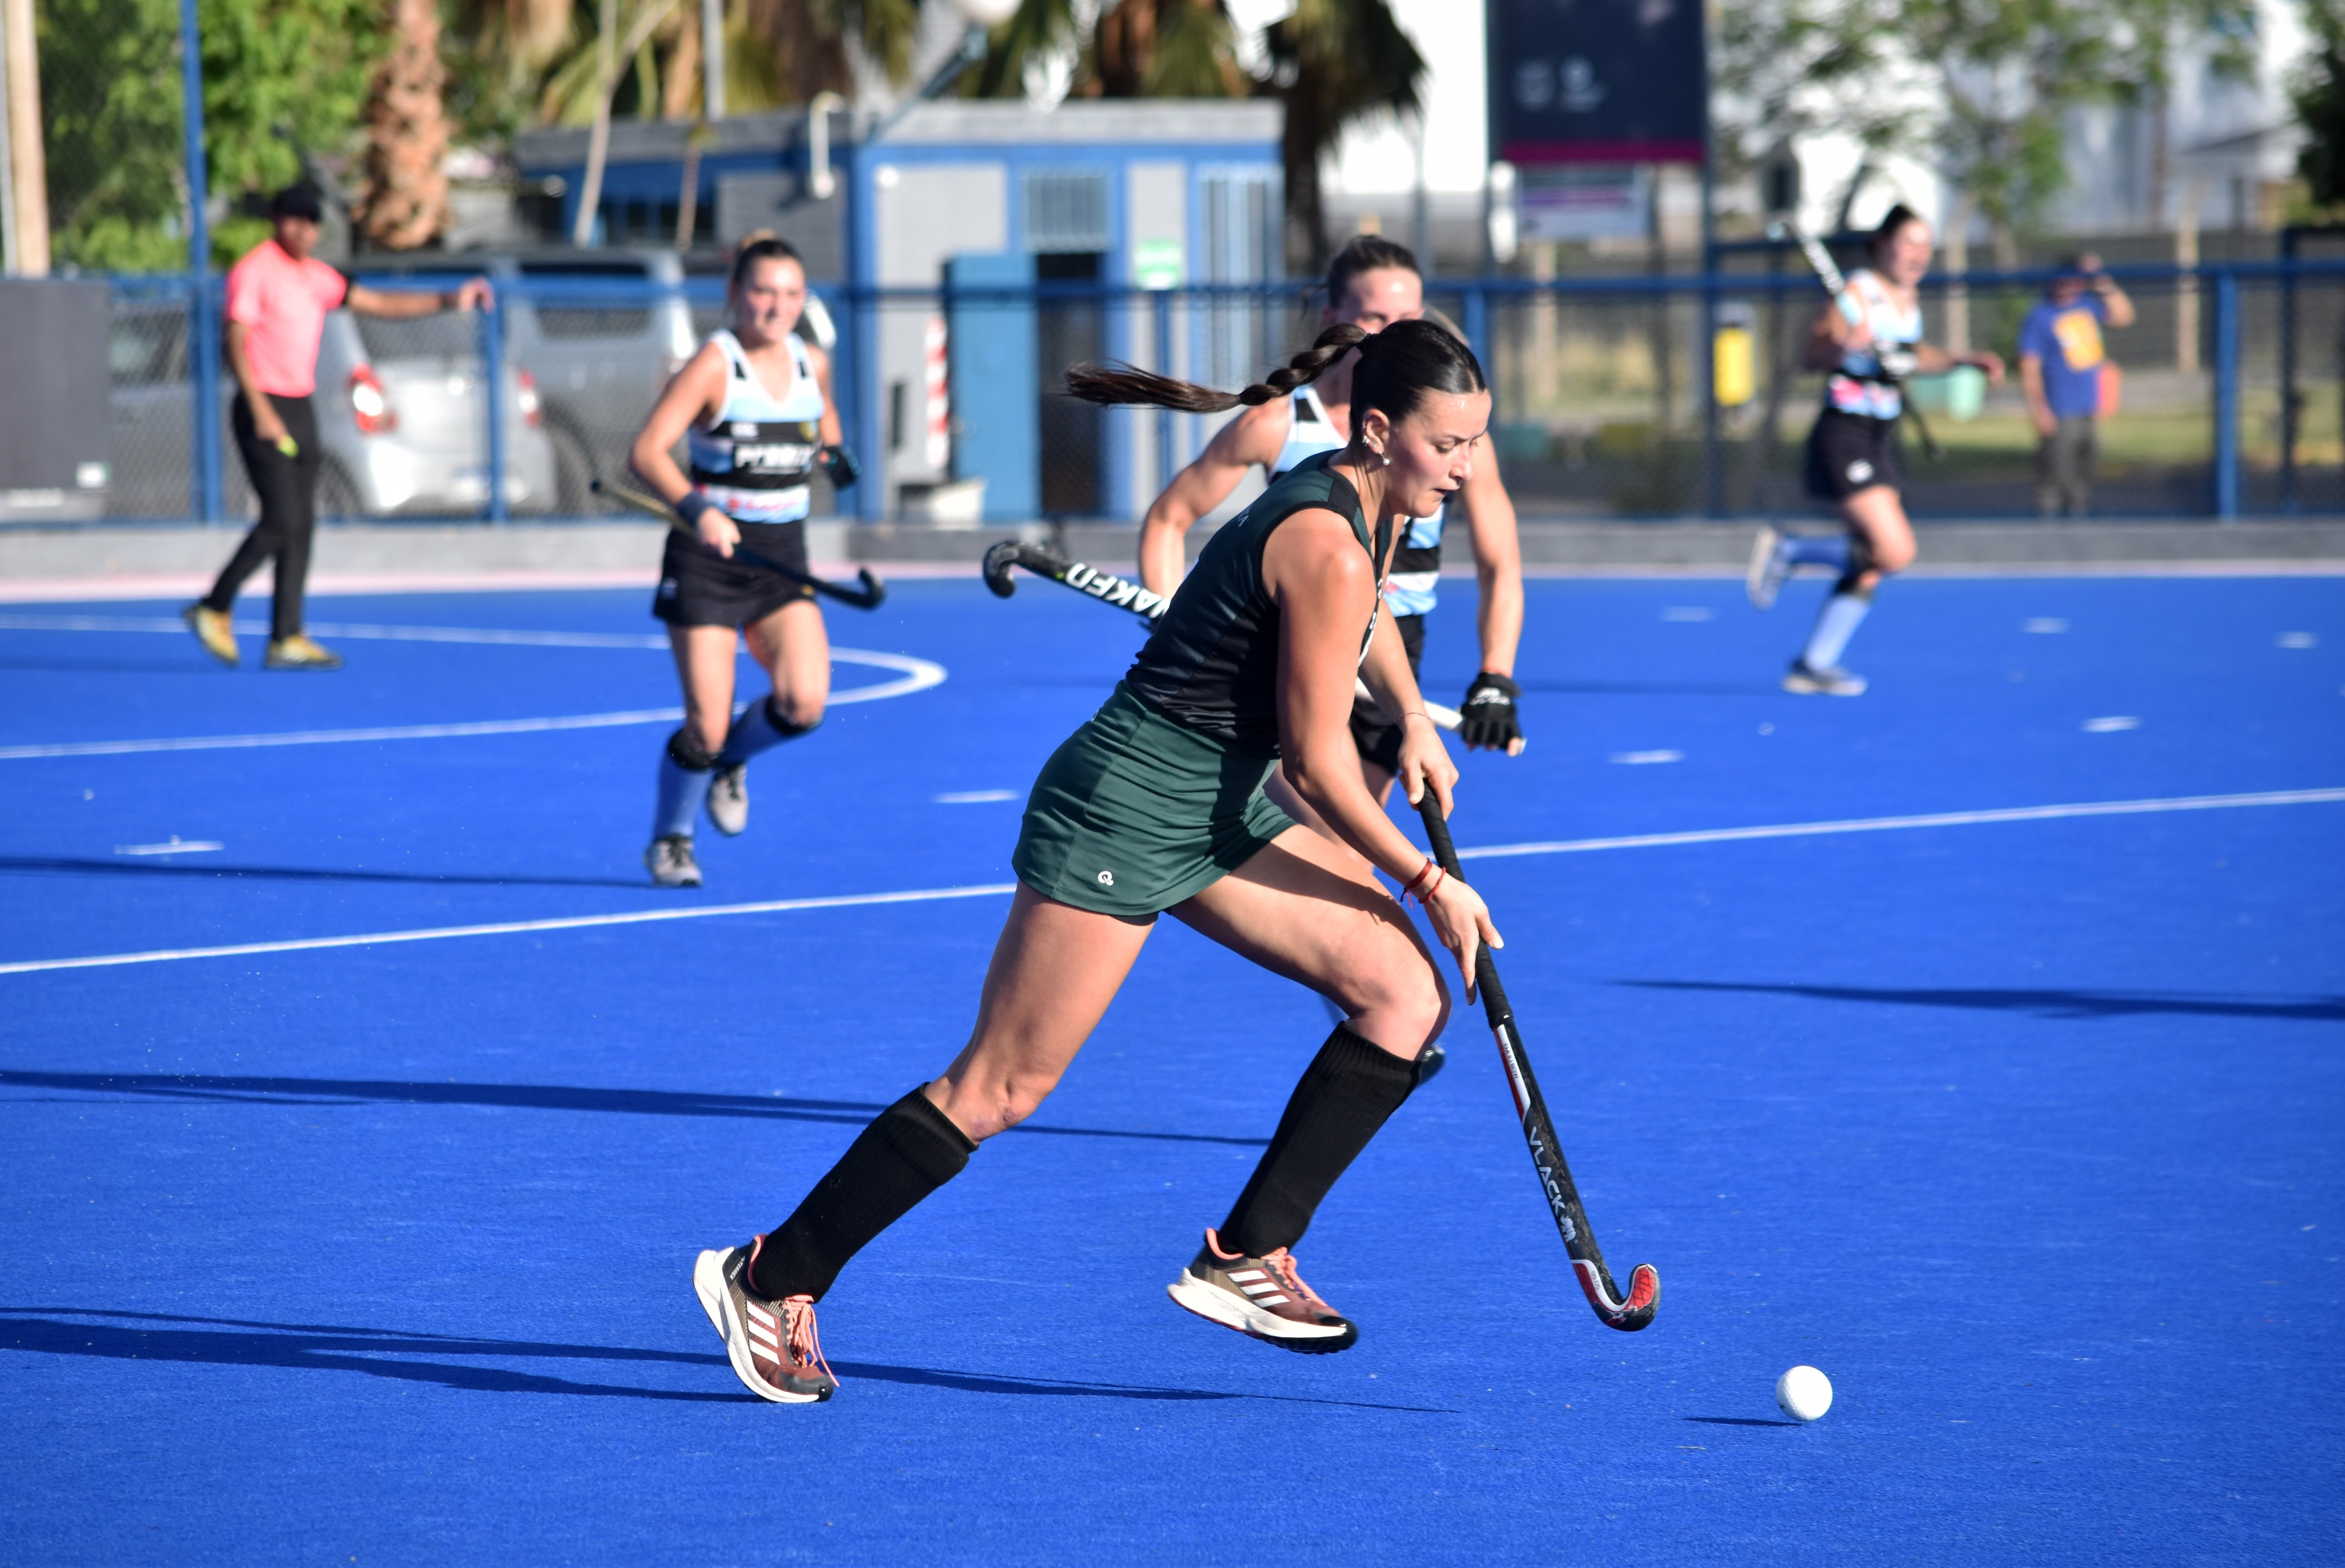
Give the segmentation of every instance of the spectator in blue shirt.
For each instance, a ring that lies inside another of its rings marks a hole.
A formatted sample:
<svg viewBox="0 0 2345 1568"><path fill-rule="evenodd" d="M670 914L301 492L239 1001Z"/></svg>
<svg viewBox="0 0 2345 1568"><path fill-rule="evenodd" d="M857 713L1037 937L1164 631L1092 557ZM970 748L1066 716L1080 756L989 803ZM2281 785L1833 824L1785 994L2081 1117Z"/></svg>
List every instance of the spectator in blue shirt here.
<svg viewBox="0 0 2345 1568"><path fill-rule="evenodd" d="M2039 514L2081 516L2086 510L2097 449L2097 423L2104 377L2110 369L2103 344L2102 327L2126 328L2137 320L2133 303L2104 271L2098 256L2086 253L2066 258L2046 296L2024 321L2019 338L2021 384L2032 421L2039 435L2036 499Z"/></svg>

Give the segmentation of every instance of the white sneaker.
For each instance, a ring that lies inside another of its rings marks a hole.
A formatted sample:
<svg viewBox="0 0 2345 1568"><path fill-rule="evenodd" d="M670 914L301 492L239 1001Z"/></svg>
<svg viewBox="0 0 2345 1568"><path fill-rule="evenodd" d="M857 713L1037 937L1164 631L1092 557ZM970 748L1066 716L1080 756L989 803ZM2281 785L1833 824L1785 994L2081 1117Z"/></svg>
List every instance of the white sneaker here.
<svg viewBox="0 0 2345 1568"><path fill-rule="evenodd" d="M644 860L655 884L665 888L696 888L702 886L702 877L693 852L693 841L690 837L678 835L656 838L645 852Z"/></svg>
<svg viewBox="0 0 2345 1568"><path fill-rule="evenodd" d="M738 836L746 830L748 813L748 799L746 784L746 761L715 770L706 804L710 821L725 836Z"/></svg>
<svg viewBox="0 0 2345 1568"><path fill-rule="evenodd" d="M1865 678L1838 667L1816 670L1802 659L1794 662L1781 683L1785 691L1802 695L1827 695L1848 697L1863 695L1869 687Z"/></svg>
<svg viewBox="0 0 2345 1568"><path fill-rule="evenodd" d="M1746 571L1746 591L1752 607L1762 611L1771 608L1792 568L1782 535L1771 526L1764 526L1756 535Z"/></svg>

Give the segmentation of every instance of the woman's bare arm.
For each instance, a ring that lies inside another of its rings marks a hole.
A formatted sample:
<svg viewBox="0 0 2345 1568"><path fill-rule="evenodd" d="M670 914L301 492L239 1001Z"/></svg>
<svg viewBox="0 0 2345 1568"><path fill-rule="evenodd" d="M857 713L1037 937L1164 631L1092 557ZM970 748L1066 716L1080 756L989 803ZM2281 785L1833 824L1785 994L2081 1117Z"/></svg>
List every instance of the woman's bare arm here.
<svg viewBox="0 0 2345 1568"><path fill-rule="evenodd" d="M843 445L842 428L832 391L831 364L827 353L817 345L808 342L807 351L824 400L824 407L819 426L823 445Z"/></svg>
<svg viewBox="0 0 2345 1568"><path fill-rule="evenodd" d="M662 498L675 505L692 492L693 485L674 459L671 449L695 422L708 417L721 403L727 371L724 352L713 344L705 345L670 381L630 450L630 468ZM702 513L695 528L703 545L727 559L739 538L738 529L722 511L713 508Z"/></svg>
<svg viewBox="0 0 2345 1568"><path fill-rule="evenodd" d="M1138 562L1143 587L1168 596L1178 587L1185 568L1185 535L1196 521L1229 497L1251 466L1274 461L1291 425L1291 403L1282 399L1242 412L1218 430L1197 458L1182 469L1151 507L1142 525Z"/></svg>
<svg viewBox="0 0 2345 1568"><path fill-rule="evenodd" d="M1279 695L1282 765L1288 781L1340 840L1405 888L1416 883L1437 938L1456 955L1471 997L1477 944L1502 945L1483 901L1468 885L1427 871L1427 859L1396 827L1367 789L1348 724L1360 664L1359 641L1376 594L1375 573L1346 523L1327 510L1309 510L1289 518L1274 534L1264 553L1264 585L1281 609ZM1427 718L1406 718L1401 768L1448 808L1457 771ZM1380 704L1415 693L1404 656L1394 661L1399 639L1379 618L1376 641L1370 646L1371 681Z"/></svg>

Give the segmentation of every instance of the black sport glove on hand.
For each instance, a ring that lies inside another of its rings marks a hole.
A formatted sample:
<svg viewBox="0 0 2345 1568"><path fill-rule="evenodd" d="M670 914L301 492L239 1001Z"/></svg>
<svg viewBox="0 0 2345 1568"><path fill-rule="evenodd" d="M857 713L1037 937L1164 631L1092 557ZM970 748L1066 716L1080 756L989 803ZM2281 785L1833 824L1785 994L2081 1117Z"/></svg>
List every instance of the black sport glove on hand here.
<svg viewBox="0 0 2345 1568"><path fill-rule="evenodd" d="M1484 670L1469 686L1461 710L1460 738L1468 748L1506 751L1522 738L1516 702L1521 689L1507 677Z"/></svg>
<svg viewBox="0 0 2345 1568"><path fill-rule="evenodd" d="M859 476L859 464L851 450L842 445L824 446L819 455L825 465L834 488L843 490L855 484Z"/></svg>

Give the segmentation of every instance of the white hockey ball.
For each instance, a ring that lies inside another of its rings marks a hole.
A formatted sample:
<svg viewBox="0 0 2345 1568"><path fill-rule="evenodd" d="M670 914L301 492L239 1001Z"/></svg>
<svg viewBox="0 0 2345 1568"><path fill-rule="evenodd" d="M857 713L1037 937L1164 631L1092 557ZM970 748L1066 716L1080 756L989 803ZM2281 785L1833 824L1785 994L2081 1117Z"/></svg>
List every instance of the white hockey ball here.
<svg viewBox="0 0 2345 1568"><path fill-rule="evenodd" d="M1832 1383L1822 1372L1812 1367L1802 1365L1793 1367L1782 1374L1775 1387L1776 1402L1786 1415L1800 1422L1811 1422L1822 1417L1830 1409L1833 1396Z"/></svg>

